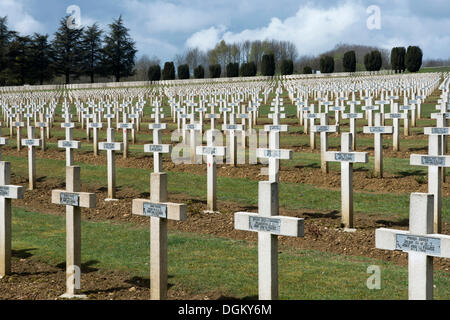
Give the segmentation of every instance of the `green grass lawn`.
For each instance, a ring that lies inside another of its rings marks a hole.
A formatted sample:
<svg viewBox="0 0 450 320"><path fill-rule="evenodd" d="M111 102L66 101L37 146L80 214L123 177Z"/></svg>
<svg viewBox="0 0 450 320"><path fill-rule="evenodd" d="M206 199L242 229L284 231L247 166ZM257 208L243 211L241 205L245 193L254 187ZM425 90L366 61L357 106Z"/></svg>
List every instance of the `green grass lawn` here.
<svg viewBox="0 0 450 320"><path fill-rule="evenodd" d="M303 250L281 247L279 257L279 283L280 299L407 299L407 268L397 266L390 263L369 258L346 256L310 250ZM217 292L228 297L245 298L257 296L257 247L255 243L175 232L170 232L169 237L169 283L175 286L181 286L190 290L192 294L208 292ZM120 223L83 221L82 228L82 261L92 267L109 270L121 270L130 273L130 277L135 276L148 278L149 270L149 228ZM13 209L13 250L25 250L33 255L34 259L53 265L65 262L65 221L63 217ZM435 299L450 299L450 273L435 272ZM382 279L381 290L367 290L366 281L369 276L366 271L369 265L380 265Z"/></svg>

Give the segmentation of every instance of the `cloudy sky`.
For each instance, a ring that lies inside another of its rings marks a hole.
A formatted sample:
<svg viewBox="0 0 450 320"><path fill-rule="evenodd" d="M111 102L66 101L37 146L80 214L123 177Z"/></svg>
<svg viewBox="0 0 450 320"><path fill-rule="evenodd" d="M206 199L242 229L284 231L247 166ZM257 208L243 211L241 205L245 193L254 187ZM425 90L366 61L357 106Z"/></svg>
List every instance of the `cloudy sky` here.
<svg viewBox="0 0 450 320"><path fill-rule="evenodd" d="M135 41L140 55L157 56L163 61L171 59L187 47L192 46L207 50L223 39L228 42L244 40L270 39L289 40L295 43L300 55L317 54L330 49L339 43L374 45L385 48L396 46L418 45L423 49L425 58L450 58L450 0L429 0L425 1L411 0L346 0L340 1L318 0L314 1L288 0L139 0L0 0L0 16L8 16L10 27L24 34L30 34L34 32L47 33L52 37L58 26L59 20L66 15L67 8L72 5L78 5L81 11L81 23L87 26L97 21L104 30L112 20L122 14L126 25ZM377 20L377 7L380 14Z"/></svg>

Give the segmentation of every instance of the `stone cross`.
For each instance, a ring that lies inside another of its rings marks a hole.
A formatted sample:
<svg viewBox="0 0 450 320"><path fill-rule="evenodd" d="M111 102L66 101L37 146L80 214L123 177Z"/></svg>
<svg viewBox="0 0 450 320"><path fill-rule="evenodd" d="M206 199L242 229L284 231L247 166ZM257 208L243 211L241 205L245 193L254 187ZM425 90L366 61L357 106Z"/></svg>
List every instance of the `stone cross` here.
<svg viewBox="0 0 450 320"><path fill-rule="evenodd" d="M367 117L368 121L368 125L369 127L373 126L373 112L379 110L379 106L371 105L364 105L366 106L362 106L361 109L366 112ZM381 126L381 123L380 124Z"/></svg>
<svg viewBox="0 0 450 320"><path fill-rule="evenodd" d="M11 230L12 222L11 199L22 199L24 195L24 188L21 186L10 185L11 167L10 162L0 161L0 279L7 275L11 275Z"/></svg>
<svg viewBox="0 0 450 320"><path fill-rule="evenodd" d="M374 134L374 146L375 168L375 173L379 178L383 177L383 142L382 134L393 134L393 126L381 126L381 120L382 116L381 113L375 113L375 126L364 126L363 133L368 134Z"/></svg>
<svg viewBox="0 0 450 320"><path fill-rule="evenodd" d="M385 122L385 105L387 105L391 103L382 99L383 100L375 101L375 105L376 104L380 106L380 112L382 115L381 121L382 121L381 125L384 126Z"/></svg>
<svg viewBox="0 0 450 320"><path fill-rule="evenodd" d="M350 113L344 113L342 116L343 119L349 119L350 123L350 133L352 133L352 150L356 150L356 119L362 119L364 114L360 113L356 113L355 109L357 104L360 104L360 101L349 101L348 103L350 106Z"/></svg>
<svg viewBox="0 0 450 320"><path fill-rule="evenodd" d="M72 166L74 161L73 158L73 149L80 149L82 144L78 141L72 141L73 137L73 128L75 128L75 124L70 122L70 115L66 113L66 122L62 123L61 122L61 127L65 129L65 139L67 140L62 140L58 141L58 147L61 148L65 148L66 150L66 166Z"/></svg>
<svg viewBox="0 0 450 320"><path fill-rule="evenodd" d="M44 115L42 114L40 114L40 122L37 122L36 125L40 130L40 137L42 141L42 145L41 146L42 150L46 151L46 135L45 131L48 124L44 120Z"/></svg>
<svg viewBox="0 0 450 320"><path fill-rule="evenodd" d="M81 171L79 166L68 166L66 169L66 190L52 190L52 204L66 205L66 293L60 298L86 298L86 296L80 294L81 287L80 283L81 275L81 207L86 208L95 208L96 198L94 193L81 192L81 184L80 173Z"/></svg>
<svg viewBox="0 0 450 320"><path fill-rule="evenodd" d="M433 219L434 195L421 193L412 193L410 199L409 231L381 228L377 229L375 235L375 247L379 249L388 250L398 250L408 253L408 296L410 300L429 300L433 299L433 257L450 258L450 235L437 234L433 232Z"/></svg>
<svg viewBox="0 0 450 320"><path fill-rule="evenodd" d="M154 173L160 173L162 169L162 153L171 153L171 145L163 145L162 143L161 130L165 130L167 128L167 124L161 123L157 123L149 124L149 129L153 130L153 144L144 145L144 152L153 153L154 163Z"/></svg>
<svg viewBox="0 0 450 320"><path fill-rule="evenodd" d="M128 123L127 120L127 116L126 112L123 112L123 122L121 123L119 123L118 128L123 130L123 145L124 143L123 150L123 158L127 158L128 156L128 131L126 130L131 130L134 128L134 124L132 123Z"/></svg>
<svg viewBox="0 0 450 320"><path fill-rule="evenodd" d="M328 125L328 114L322 113L320 116L320 126L311 126L311 132L316 132L320 133L320 137L321 159L321 169L323 173L328 173L329 169L328 167L328 163L326 160L326 153L328 149L328 133L335 133L339 131L339 127L335 125Z"/></svg>
<svg viewBox="0 0 450 320"><path fill-rule="evenodd" d="M184 221L187 217L186 208L186 204L177 204L167 202L168 198L167 187L167 174L162 172L153 172L151 176L150 192L151 196L150 200L142 199L134 199L132 203L132 213L136 215L150 217L150 272L151 300L163 300L167 299L167 280L168 276L167 265L168 261L167 254L168 241L167 236L167 224L168 220Z"/></svg>
<svg viewBox="0 0 450 320"><path fill-rule="evenodd" d="M35 148L33 147L40 147L42 142L40 139L35 139L34 136L35 128L30 126L29 128L28 126L28 139L22 139L21 143L22 143L23 146L27 146L28 148L28 159L29 181L29 190L34 190L34 189L36 185L36 177L35 154Z"/></svg>
<svg viewBox="0 0 450 320"><path fill-rule="evenodd" d="M415 106L411 105L403 105L398 107L401 112L402 110L405 115L404 119L403 117L404 123L404 136L409 136L410 134L409 112L409 111L413 112L411 114L411 127L415 127Z"/></svg>
<svg viewBox="0 0 450 320"><path fill-rule="evenodd" d="M91 128L89 124L90 124L90 118L91 120L94 116L93 114L86 113L82 115L84 116L83 117L86 121L86 138L88 143L90 140L90 128ZM87 108L87 112L89 112L89 108Z"/></svg>
<svg viewBox="0 0 450 320"><path fill-rule="evenodd" d="M190 123L185 125L185 131L189 130L190 132L190 136L189 140L190 146L190 158L191 164L196 164L197 162L196 152L197 138L199 134L202 130L202 124L200 123L195 123L193 114L191 114L190 117Z"/></svg>
<svg viewBox="0 0 450 320"><path fill-rule="evenodd" d="M326 160L332 162L341 162L341 190L342 222L345 228L349 230L353 228L353 163L368 163L368 153L364 152L352 152L351 144L352 140L351 133L342 133L341 138L341 152L326 152Z"/></svg>
<svg viewBox="0 0 450 320"><path fill-rule="evenodd" d="M108 186L108 198L104 201L115 201L116 184L115 156L115 151L123 151L123 143L115 142L115 128L107 128L107 142L99 142L99 150L107 150L107 164Z"/></svg>
<svg viewBox="0 0 450 320"><path fill-rule="evenodd" d="M278 197L279 185L277 182L265 181L260 181L258 185L258 213L237 212L234 216L234 223L235 229L240 230L258 232L258 288L260 300L273 300L278 299L278 236L284 236L303 237L304 233L304 219L279 215L279 201Z"/></svg>
<svg viewBox="0 0 450 320"><path fill-rule="evenodd" d="M216 146L215 141L215 134L220 133L220 131L215 130L209 130L206 132L207 136L207 147L199 146L196 149L197 155L207 156L207 212L217 212L217 205L216 186L217 182L216 173L216 164L215 157L220 156L225 156L226 152L226 147L220 146Z"/></svg>
<svg viewBox="0 0 450 320"><path fill-rule="evenodd" d="M103 128L103 124L100 120L100 122L97 121L97 113L94 113L93 115L94 117L92 122L90 124L88 121L87 127L93 129L93 144L94 156L98 156L98 130L102 128Z"/></svg>
<svg viewBox="0 0 450 320"><path fill-rule="evenodd" d="M289 128L287 125L268 125L264 127L265 132L269 132L269 148L258 148L256 151L257 158L261 158L268 159L269 163L269 171L268 173L269 177L269 181L274 182L279 182L279 159L292 159L292 151L284 149L279 149L279 139L275 139L280 132L287 132Z"/></svg>
<svg viewBox="0 0 450 320"><path fill-rule="evenodd" d="M0 162L2 158L2 146L7 145L9 141L8 142L8 138L0 137ZM1 125L0 127L0 134L1 132Z"/></svg>
<svg viewBox="0 0 450 320"><path fill-rule="evenodd" d="M450 128L425 128L424 130L425 134L429 136L429 140L428 155L416 155L412 154L410 157L410 164L420 166L428 166L428 193L434 195L434 229L435 233L442 233L442 220L441 216L442 204L442 167L450 167L450 156L442 156L442 143L441 136L450 134Z"/></svg>
<svg viewBox="0 0 450 320"><path fill-rule="evenodd" d="M399 119L403 119L407 118L407 114L403 113L398 113L398 104L394 102L393 107L393 111L392 113L388 113L384 115L385 119L393 119L393 130L394 128L393 135L393 150L396 151L400 151L400 144L399 123Z"/></svg>
<svg viewBox="0 0 450 320"><path fill-rule="evenodd" d="M228 124L223 124L222 126L222 130L228 132L227 139L229 141L227 144L227 152L229 155L229 164L232 166L236 166L237 162L237 138L236 131L245 131L245 127L246 126L242 125L235 124L235 117L234 113L230 115L230 123Z"/></svg>
<svg viewBox="0 0 450 320"><path fill-rule="evenodd" d="M20 152L22 144L21 143L21 128L25 126L24 122L21 121L21 116L22 115L18 114L16 116L16 120L14 123L15 128L16 126L17 144L17 150L19 150Z"/></svg>

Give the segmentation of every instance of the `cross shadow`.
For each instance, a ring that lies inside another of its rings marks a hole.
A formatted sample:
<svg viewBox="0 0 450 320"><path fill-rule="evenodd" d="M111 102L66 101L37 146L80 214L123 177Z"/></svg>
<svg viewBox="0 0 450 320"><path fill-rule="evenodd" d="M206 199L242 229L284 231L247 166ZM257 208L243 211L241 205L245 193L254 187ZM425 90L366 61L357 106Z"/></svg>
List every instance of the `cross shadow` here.
<svg viewBox="0 0 450 320"><path fill-rule="evenodd" d="M426 147L412 147L407 149L412 152L417 151L426 151L428 150L428 146L424 146Z"/></svg>
<svg viewBox="0 0 450 320"><path fill-rule="evenodd" d="M402 227L406 227L409 226L409 219L405 218L406 219L403 219L395 221L381 220L377 220L376 223L381 224L387 227L398 226Z"/></svg>
<svg viewBox="0 0 450 320"><path fill-rule="evenodd" d="M30 248L28 249L16 250L12 250L12 252L11 253L13 257L18 257L16 258L24 259L29 258L33 256L29 251L33 251L37 249L35 248Z"/></svg>
<svg viewBox="0 0 450 320"><path fill-rule="evenodd" d="M81 264L81 272L84 273L89 273L98 271L98 269L96 268L92 268L91 266L96 264L100 261L94 260L90 260L86 262ZM66 263L65 261L56 265L57 268L65 270L66 268Z"/></svg>
<svg viewBox="0 0 450 320"><path fill-rule="evenodd" d="M129 287L123 286L118 286L120 287L116 287L107 289L103 289L91 290L83 291L83 294L90 295L88 294L105 293L117 292L117 291L129 289Z"/></svg>
<svg viewBox="0 0 450 320"><path fill-rule="evenodd" d="M47 176L42 176L44 177L40 177L36 178L36 182L42 182L46 180Z"/></svg>
<svg viewBox="0 0 450 320"><path fill-rule="evenodd" d="M150 288L150 279L137 276L135 276L130 279L124 281L124 282L132 285L137 287L144 288ZM168 284L168 288L169 290L172 286L173 288L173 284L169 283ZM168 279L170 279L174 277L168 274Z"/></svg>
<svg viewBox="0 0 450 320"><path fill-rule="evenodd" d="M304 213L304 215L312 219L319 219L324 218L337 219L339 218L338 213L339 215L339 211L335 210L327 213L307 213L309 212Z"/></svg>
<svg viewBox="0 0 450 320"><path fill-rule="evenodd" d="M188 202L190 202L192 204L205 204L206 206L207 202L206 200L196 199L189 199Z"/></svg>
<svg viewBox="0 0 450 320"><path fill-rule="evenodd" d="M313 164L305 165L299 165L295 166L296 169L300 169L311 168L316 169L320 168L320 165L315 163L311 163Z"/></svg>
<svg viewBox="0 0 450 320"><path fill-rule="evenodd" d="M148 192L144 192L140 194L139 197L142 198L149 199L150 197L150 193Z"/></svg>
<svg viewBox="0 0 450 320"><path fill-rule="evenodd" d="M356 172L368 172L369 170L368 168L360 167L358 168L354 168L353 171Z"/></svg>
<svg viewBox="0 0 450 320"><path fill-rule="evenodd" d="M419 169L419 170L406 171L402 171L396 172L403 177L414 176L422 176L426 174L424 171Z"/></svg>

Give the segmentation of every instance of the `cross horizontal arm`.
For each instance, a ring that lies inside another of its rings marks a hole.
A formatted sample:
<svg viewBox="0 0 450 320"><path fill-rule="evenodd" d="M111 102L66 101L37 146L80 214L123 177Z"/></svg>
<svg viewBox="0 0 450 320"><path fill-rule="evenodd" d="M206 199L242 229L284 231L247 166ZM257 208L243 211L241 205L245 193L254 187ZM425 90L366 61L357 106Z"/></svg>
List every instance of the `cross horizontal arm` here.
<svg viewBox="0 0 450 320"><path fill-rule="evenodd" d="M54 204L63 205L67 205L61 199L64 199L66 195L78 195L78 207L89 208L95 208L96 201L96 197L94 193L78 192L68 192L64 190L52 190L52 203Z"/></svg>
<svg viewBox="0 0 450 320"><path fill-rule="evenodd" d="M368 153L364 152L327 152L326 155L326 161L333 162L340 162L359 163L367 163L368 161Z"/></svg>
<svg viewBox="0 0 450 320"><path fill-rule="evenodd" d="M183 221L187 219L187 208L185 204L167 203L154 203L149 200L143 199L134 199L132 202L132 214L142 216L165 218L169 220Z"/></svg>
<svg viewBox="0 0 450 320"><path fill-rule="evenodd" d="M390 251L398 250L408 252L423 252L430 256L446 258L450 258L450 235L437 234L415 235L410 234L409 231L403 230L388 229L384 228L380 228L376 230L375 237L375 245L377 249L392 250ZM400 243L400 240L406 237L410 237L409 244ZM419 241L421 245L416 245Z"/></svg>
<svg viewBox="0 0 450 320"><path fill-rule="evenodd" d="M410 163L411 165L424 166L433 166L446 167L450 167L450 156L438 156L418 155L411 155L410 158Z"/></svg>
<svg viewBox="0 0 450 320"><path fill-rule="evenodd" d="M119 142L100 142L99 145L99 149L102 150L123 151L123 143Z"/></svg>
<svg viewBox="0 0 450 320"><path fill-rule="evenodd" d="M235 229L244 231L265 232L283 236L304 237L304 219L300 218L281 216L262 217L262 216L256 213L236 212L234 216Z"/></svg>
<svg viewBox="0 0 450 320"><path fill-rule="evenodd" d="M364 126L363 129L363 133L366 134L375 134L379 133L384 134L393 134L393 127L391 126Z"/></svg>

